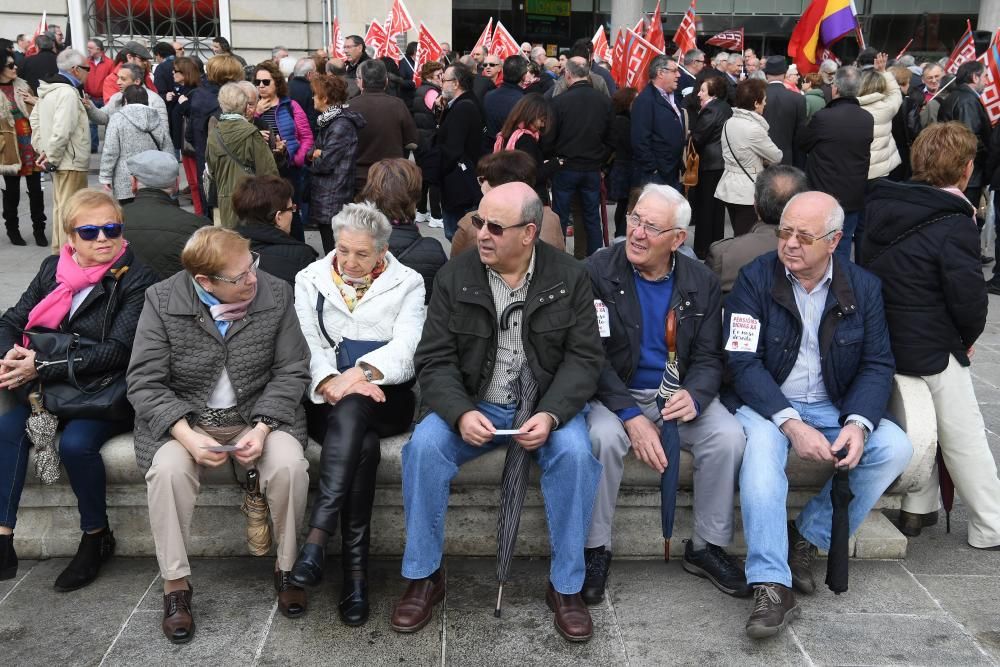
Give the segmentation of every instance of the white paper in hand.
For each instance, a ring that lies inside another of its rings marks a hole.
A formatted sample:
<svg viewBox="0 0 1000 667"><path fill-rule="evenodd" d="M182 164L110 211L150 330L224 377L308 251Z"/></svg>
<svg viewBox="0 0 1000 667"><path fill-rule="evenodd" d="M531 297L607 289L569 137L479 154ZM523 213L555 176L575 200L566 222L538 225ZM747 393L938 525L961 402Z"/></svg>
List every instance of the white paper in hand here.
<svg viewBox="0 0 1000 667"><path fill-rule="evenodd" d="M729 338L725 346L725 351L740 352L756 352L760 333L760 321L747 314L734 313L731 317Z"/></svg>

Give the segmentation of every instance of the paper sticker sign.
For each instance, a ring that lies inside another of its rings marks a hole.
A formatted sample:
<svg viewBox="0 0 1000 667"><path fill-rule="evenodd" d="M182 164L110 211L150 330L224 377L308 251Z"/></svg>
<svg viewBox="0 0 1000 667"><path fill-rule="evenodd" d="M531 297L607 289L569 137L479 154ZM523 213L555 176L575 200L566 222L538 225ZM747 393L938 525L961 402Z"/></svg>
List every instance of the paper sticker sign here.
<svg viewBox="0 0 1000 667"><path fill-rule="evenodd" d="M726 351L739 352L756 352L760 333L760 321L747 314L734 313L731 317L729 338L725 347Z"/></svg>

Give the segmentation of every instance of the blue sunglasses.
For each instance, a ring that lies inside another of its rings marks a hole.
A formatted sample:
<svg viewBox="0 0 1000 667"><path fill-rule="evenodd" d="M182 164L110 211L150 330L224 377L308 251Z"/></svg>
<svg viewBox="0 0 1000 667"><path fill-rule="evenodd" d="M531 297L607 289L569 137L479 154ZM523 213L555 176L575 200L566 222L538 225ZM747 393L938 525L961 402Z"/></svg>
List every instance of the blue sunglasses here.
<svg viewBox="0 0 1000 667"><path fill-rule="evenodd" d="M96 240L102 231L107 239L115 239L121 236L123 231L123 223L107 223L101 226L93 225L87 225L74 228L73 232L77 234L81 240L90 241Z"/></svg>

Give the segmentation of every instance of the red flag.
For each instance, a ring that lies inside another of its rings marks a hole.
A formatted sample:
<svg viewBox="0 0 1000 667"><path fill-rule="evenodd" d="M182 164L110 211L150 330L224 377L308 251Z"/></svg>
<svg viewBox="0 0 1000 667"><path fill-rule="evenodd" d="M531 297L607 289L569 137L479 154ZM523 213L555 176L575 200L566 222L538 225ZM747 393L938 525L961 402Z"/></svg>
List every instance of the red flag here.
<svg viewBox="0 0 1000 667"><path fill-rule="evenodd" d="M373 46L377 57L380 57L386 46L388 39L382 24L378 20L373 19L365 35L364 40L366 46Z"/></svg>
<svg viewBox="0 0 1000 667"><path fill-rule="evenodd" d="M46 31L46 21L47 13L43 12L41 19L34 33L31 41L25 52L25 57L37 54L38 50L35 44L35 39Z"/></svg>
<svg viewBox="0 0 1000 667"><path fill-rule="evenodd" d="M622 70L623 86L642 90L648 81L648 66L654 58L662 53L650 42L630 30L625 37L625 55L623 59Z"/></svg>
<svg viewBox="0 0 1000 667"><path fill-rule="evenodd" d="M625 28L620 28L617 35L614 46L612 50L611 71L613 79L619 87L623 87L623 77L625 58Z"/></svg>
<svg viewBox="0 0 1000 667"><path fill-rule="evenodd" d="M399 47L399 45L395 37L387 38L385 45L381 52L376 53L376 57L388 57L398 64L403 55Z"/></svg>
<svg viewBox="0 0 1000 667"><path fill-rule="evenodd" d="M492 17L490 17L487 25L472 49L473 53L482 47L486 47L488 51L491 47L492 41Z"/></svg>
<svg viewBox="0 0 1000 667"><path fill-rule="evenodd" d="M609 45L603 26L599 26L592 40L594 58L603 62L610 62Z"/></svg>
<svg viewBox="0 0 1000 667"><path fill-rule="evenodd" d="M433 36L422 22L419 24L418 37L418 44L414 66L414 82L416 86L420 86L422 82L420 72L424 64L430 62L440 59L443 54L443 50L439 43Z"/></svg>
<svg viewBox="0 0 1000 667"><path fill-rule="evenodd" d="M696 35L696 29L695 0L692 0L690 5L681 22L676 33L673 38L674 43L678 46L678 54L682 55L688 51L697 48Z"/></svg>
<svg viewBox="0 0 1000 667"><path fill-rule="evenodd" d="M645 20L644 17L640 17L637 22L632 31L641 36L645 36L646 34Z"/></svg>
<svg viewBox="0 0 1000 667"><path fill-rule="evenodd" d="M838 67L842 65L841 61L833 52L828 49L824 48L820 53L817 62L821 64L824 60L830 60L836 63Z"/></svg>
<svg viewBox="0 0 1000 667"><path fill-rule="evenodd" d="M410 14L401 0L394 0L386 19L385 30L390 40L399 35L411 30L415 27L412 21Z"/></svg>
<svg viewBox="0 0 1000 667"><path fill-rule="evenodd" d="M967 19L967 29L959 40L948 61L945 68L947 73L954 75L962 64L976 59L976 54L975 45L971 28L971 24Z"/></svg>
<svg viewBox="0 0 1000 667"><path fill-rule="evenodd" d="M1000 32L999 30L994 36L987 50L977 59L985 65L986 84L981 99L988 114L992 125L996 125L1000 119L1000 50L997 43Z"/></svg>
<svg viewBox="0 0 1000 667"><path fill-rule="evenodd" d="M491 55L495 55L502 61L512 55L520 55L520 49L519 45L510 34L502 23L498 19L492 37L492 42L489 51Z"/></svg>
<svg viewBox="0 0 1000 667"><path fill-rule="evenodd" d="M738 29L724 31L707 40L707 44L718 46L726 50L733 51L743 52L744 46L744 27Z"/></svg>
<svg viewBox="0 0 1000 667"><path fill-rule="evenodd" d="M343 43L344 39L339 20L335 15L331 24L331 42L328 49L331 58L345 59L346 55L343 49Z"/></svg>
<svg viewBox="0 0 1000 667"><path fill-rule="evenodd" d="M645 39L662 52L665 51L665 38L662 26L662 19L660 9L660 2L658 0L650 22L650 26L648 31L645 36Z"/></svg>

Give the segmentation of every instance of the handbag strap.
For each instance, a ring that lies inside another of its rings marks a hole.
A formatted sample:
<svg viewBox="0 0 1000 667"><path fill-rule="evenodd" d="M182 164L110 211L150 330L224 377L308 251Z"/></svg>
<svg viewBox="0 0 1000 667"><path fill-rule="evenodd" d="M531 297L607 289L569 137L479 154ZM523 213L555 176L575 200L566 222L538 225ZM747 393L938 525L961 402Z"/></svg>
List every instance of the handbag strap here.
<svg viewBox="0 0 1000 667"><path fill-rule="evenodd" d="M225 143L217 126L214 128L214 135L219 144L231 159L235 162L248 174L255 175L255 170L237 157L229 148Z"/></svg>
<svg viewBox="0 0 1000 667"><path fill-rule="evenodd" d="M154 144L156 147L157 151L162 151L161 145L160 144L157 140L153 132L147 132L147 133L151 138L153 140Z"/></svg>
<svg viewBox="0 0 1000 667"><path fill-rule="evenodd" d="M743 172L751 182L755 182L755 180L742 165L732 148L728 136L727 128L728 127L724 126L723 131L724 136L726 140L727 145L733 158Z"/></svg>
<svg viewBox="0 0 1000 667"><path fill-rule="evenodd" d="M335 342L329 334L324 324L323 311L325 303L325 298L321 292L317 292L317 297L316 310L319 327L322 334L328 342L334 349L338 349L338 343Z"/></svg>

